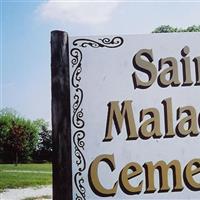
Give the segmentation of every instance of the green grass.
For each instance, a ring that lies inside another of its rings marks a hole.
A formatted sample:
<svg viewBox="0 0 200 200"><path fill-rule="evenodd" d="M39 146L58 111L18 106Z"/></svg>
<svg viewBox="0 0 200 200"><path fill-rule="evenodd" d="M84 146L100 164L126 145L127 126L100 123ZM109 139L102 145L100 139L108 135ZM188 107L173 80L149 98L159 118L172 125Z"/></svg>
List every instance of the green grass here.
<svg viewBox="0 0 200 200"><path fill-rule="evenodd" d="M16 166L13 164L0 164L0 170L31 170L35 171L36 170L43 171L47 171L51 172L52 169L51 164L47 163L43 164L19 164Z"/></svg>
<svg viewBox="0 0 200 200"><path fill-rule="evenodd" d="M16 166L12 164L0 164L0 191L1 191L8 188L22 188L31 186L33 187L43 185L48 185L52 183L51 164L20 164ZM36 171L39 171L43 173L35 173ZM20 171L28 171L25 173ZM34 173L32 172L30 171L34 171L35 172Z"/></svg>

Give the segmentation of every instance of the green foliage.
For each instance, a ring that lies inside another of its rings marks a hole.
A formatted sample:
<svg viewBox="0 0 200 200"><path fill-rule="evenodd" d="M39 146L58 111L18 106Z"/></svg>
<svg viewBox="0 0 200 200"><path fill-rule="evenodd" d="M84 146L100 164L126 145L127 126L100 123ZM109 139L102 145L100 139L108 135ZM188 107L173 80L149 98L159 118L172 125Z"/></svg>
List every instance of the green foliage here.
<svg viewBox="0 0 200 200"><path fill-rule="evenodd" d="M152 32L155 33L166 33L173 32L177 32L177 28L172 27L168 25L162 25L158 27Z"/></svg>
<svg viewBox="0 0 200 200"><path fill-rule="evenodd" d="M200 32L200 25L196 26L194 25L192 26L191 26L184 30L186 32Z"/></svg>
<svg viewBox="0 0 200 200"><path fill-rule="evenodd" d="M30 159L30 157L34 150L36 146L38 139L38 132L39 130L36 124L29 120L25 119L17 114L15 111L8 109L4 109L0 111L0 161L1 159L8 162L13 162L18 163L18 160L22 161L26 161Z"/></svg>
<svg viewBox="0 0 200 200"><path fill-rule="evenodd" d="M155 33L163 33L178 32L200 32L200 25L195 26L197 25L190 26L184 29L182 28L172 27L168 25L162 25L158 27L152 32Z"/></svg>
<svg viewBox="0 0 200 200"><path fill-rule="evenodd" d="M35 153L34 154L34 159L37 160L44 160L51 161L52 159L52 131L48 129L48 123L46 122L42 119L37 119L39 120L34 121L35 125L36 123L39 129L39 138Z"/></svg>

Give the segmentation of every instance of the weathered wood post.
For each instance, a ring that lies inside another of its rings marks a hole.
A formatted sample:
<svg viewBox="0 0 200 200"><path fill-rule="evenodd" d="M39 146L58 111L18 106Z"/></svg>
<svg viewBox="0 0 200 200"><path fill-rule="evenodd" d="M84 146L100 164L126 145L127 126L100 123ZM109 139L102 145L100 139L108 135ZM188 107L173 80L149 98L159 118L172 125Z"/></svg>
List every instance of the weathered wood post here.
<svg viewBox="0 0 200 200"><path fill-rule="evenodd" d="M69 57L68 36L66 32L60 31L51 31L51 76L52 106L52 122L53 144L53 200L72 200L72 169L71 146L71 127L70 123L71 119L70 114L70 86L69 63Z"/></svg>

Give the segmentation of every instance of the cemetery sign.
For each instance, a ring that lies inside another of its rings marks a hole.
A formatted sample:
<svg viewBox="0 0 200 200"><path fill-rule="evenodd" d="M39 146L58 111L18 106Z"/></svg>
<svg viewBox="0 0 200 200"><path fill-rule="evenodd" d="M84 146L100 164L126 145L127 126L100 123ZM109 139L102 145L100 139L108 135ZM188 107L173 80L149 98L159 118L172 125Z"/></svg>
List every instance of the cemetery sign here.
<svg viewBox="0 0 200 200"><path fill-rule="evenodd" d="M54 162L53 166L54 178L54 199L92 200L97 199L141 199L184 198L191 199L198 198L200 194L200 156L199 152L200 142L200 49L200 33L184 33L114 36L70 37L64 32L53 30L51 39L52 53L52 119L54 146Z"/></svg>

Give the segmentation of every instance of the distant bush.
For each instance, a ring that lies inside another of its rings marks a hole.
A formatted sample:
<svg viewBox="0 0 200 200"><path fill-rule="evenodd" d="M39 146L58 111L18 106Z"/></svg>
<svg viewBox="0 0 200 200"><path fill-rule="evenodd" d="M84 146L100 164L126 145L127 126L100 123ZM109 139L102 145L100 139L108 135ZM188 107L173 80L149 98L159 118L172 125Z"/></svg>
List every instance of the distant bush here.
<svg viewBox="0 0 200 200"><path fill-rule="evenodd" d="M196 25L190 26L184 29L182 28L173 27L168 25L162 25L158 27L152 32L155 33L163 33L178 32L200 32L200 25Z"/></svg>

